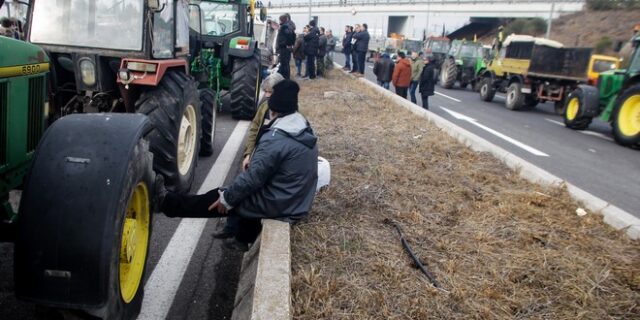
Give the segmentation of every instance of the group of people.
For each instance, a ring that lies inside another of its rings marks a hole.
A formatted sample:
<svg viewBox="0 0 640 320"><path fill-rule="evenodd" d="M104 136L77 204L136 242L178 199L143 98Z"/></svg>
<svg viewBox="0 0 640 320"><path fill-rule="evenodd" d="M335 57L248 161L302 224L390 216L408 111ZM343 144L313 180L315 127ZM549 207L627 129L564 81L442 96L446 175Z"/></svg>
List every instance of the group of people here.
<svg viewBox="0 0 640 320"><path fill-rule="evenodd" d="M412 102L417 103L416 91L420 93L424 110L429 108L428 97L434 95L436 75L433 57L424 55L417 52L411 52L409 58L402 52L398 52L398 60L394 63L388 54L384 54L374 62L373 72L376 76L378 84L388 90L391 82L394 85L396 94L406 99L408 92Z"/></svg>
<svg viewBox="0 0 640 320"><path fill-rule="evenodd" d="M336 42L331 30L327 30L323 27L318 27L315 20L310 21L308 25L304 26L302 33L296 33L296 27L289 14L284 14L279 17L279 24L272 24L272 28L277 29L276 46L275 52L277 56L278 72L286 79L290 79L291 76L290 63L292 55L295 62L296 70L296 76L302 78L314 79L318 76L325 76L326 70L332 68L333 63L332 56L336 46ZM303 61L305 65L305 71L303 75L302 71Z"/></svg>
<svg viewBox="0 0 640 320"><path fill-rule="evenodd" d="M363 23L362 25L358 24L351 26L349 25L345 26L345 32L342 41L343 52L345 56L345 65L343 69L349 71L355 76L360 77L364 76L365 68L366 55L368 51L370 37L367 24Z"/></svg>

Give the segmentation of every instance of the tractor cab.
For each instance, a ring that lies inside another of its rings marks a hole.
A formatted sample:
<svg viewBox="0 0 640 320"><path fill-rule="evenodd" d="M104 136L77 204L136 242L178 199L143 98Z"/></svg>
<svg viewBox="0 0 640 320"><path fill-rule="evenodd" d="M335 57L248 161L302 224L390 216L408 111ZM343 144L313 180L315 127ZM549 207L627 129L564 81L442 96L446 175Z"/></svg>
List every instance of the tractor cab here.
<svg viewBox="0 0 640 320"><path fill-rule="evenodd" d="M453 40L450 49L441 67L440 76L441 84L446 88L452 88L456 81L459 81L461 88L466 88L468 84L472 84L475 80L477 70L483 62L483 47L480 43L463 40Z"/></svg>
<svg viewBox="0 0 640 320"><path fill-rule="evenodd" d="M449 38L445 37L428 37L424 45L424 53L429 57L433 57L435 61L436 69L439 70L450 48L450 42Z"/></svg>

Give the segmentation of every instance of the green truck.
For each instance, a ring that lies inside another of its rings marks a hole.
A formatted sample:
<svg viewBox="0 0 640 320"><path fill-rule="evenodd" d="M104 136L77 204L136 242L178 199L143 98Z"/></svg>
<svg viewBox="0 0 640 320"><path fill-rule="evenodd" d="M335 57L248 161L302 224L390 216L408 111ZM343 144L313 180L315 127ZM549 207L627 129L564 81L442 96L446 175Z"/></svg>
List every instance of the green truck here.
<svg viewBox="0 0 640 320"><path fill-rule="evenodd" d="M448 53L441 65L440 76L440 85L447 89L453 88L456 82L459 82L461 88L465 88L470 84L475 88L476 75L482 70L486 68L483 47L480 43L463 40L453 40Z"/></svg>
<svg viewBox="0 0 640 320"><path fill-rule="evenodd" d="M640 148L640 35L632 39L634 50L627 69L610 70L600 73L596 86L586 85L580 85L570 93L566 100L566 105L563 117L565 125L569 128L577 130L583 130L587 128L594 117L598 117L602 120L611 123L614 138L619 145Z"/></svg>
<svg viewBox="0 0 640 320"><path fill-rule="evenodd" d="M189 4L180 0L125 0L107 4L103 1L31 0L28 6L26 42L0 36L0 201L1 207L0 240L14 242L14 273L16 296L20 299L75 315L81 314L103 319L135 319L140 310L144 293L144 282L154 214L158 209L156 193L160 173L168 189L180 192L189 191L200 151L211 145L215 99L226 86L235 117L244 118L254 115L259 82L259 50L251 37L255 1L193 1ZM11 205L19 198L19 206Z"/></svg>

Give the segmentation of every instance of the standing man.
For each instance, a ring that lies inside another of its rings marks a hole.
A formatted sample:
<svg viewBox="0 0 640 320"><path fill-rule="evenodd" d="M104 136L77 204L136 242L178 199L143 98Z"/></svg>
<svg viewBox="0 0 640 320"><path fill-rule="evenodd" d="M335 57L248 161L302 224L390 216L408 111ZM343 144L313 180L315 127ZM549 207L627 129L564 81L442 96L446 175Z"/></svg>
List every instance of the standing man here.
<svg viewBox="0 0 640 320"><path fill-rule="evenodd" d="M411 100L415 105L417 102L416 93L423 69L425 64L422 59L422 53L412 52L411 55L411 73L410 94Z"/></svg>
<svg viewBox="0 0 640 320"><path fill-rule="evenodd" d="M320 27L319 30L320 30L318 50L316 63L317 67L317 75L320 76L325 76L325 57L327 50L327 40L324 27Z"/></svg>
<svg viewBox="0 0 640 320"><path fill-rule="evenodd" d="M302 77L301 71L302 69L302 63L305 58L304 52L304 34L298 34L293 48L293 54L297 73L295 74L299 77ZM307 31L306 26L303 32Z"/></svg>
<svg viewBox="0 0 640 320"><path fill-rule="evenodd" d="M342 39L342 48L343 46L342 53L344 54L345 58L345 65L342 70L351 70L351 42L352 38L353 30L351 26L347 25L346 27L345 25L345 32Z"/></svg>
<svg viewBox="0 0 640 320"><path fill-rule="evenodd" d="M331 70L333 67L333 53L335 49L336 45L336 41L332 33L332 29L327 29L326 35L327 43L327 51L325 63L325 66L327 70Z"/></svg>
<svg viewBox="0 0 640 320"><path fill-rule="evenodd" d="M398 56L399 60L397 62L393 72L392 81L395 88L396 94L406 99L407 97L407 93L411 80L411 65L408 59L406 59L406 55L402 52L398 52Z"/></svg>
<svg viewBox="0 0 640 320"><path fill-rule="evenodd" d="M366 52L367 54L369 43L370 37L368 31L368 27L365 22L362 26L361 31L352 36L356 39L355 50L357 54L357 67L358 67L356 76L364 76L365 68Z"/></svg>
<svg viewBox="0 0 640 320"><path fill-rule="evenodd" d="M319 41L319 31L316 25L316 20L310 20L308 28L308 32L304 36L304 53L306 57L306 64L307 76L311 79L315 79L316 75L315 64L316 57L318 53Z"/></svg>
<svg viewBox="0 0 640 320"><path fill-rule="evenodd" d="M380 59L376 60L374 66L373 71L376 76L378 84L384 88L389 90L389 86L394 70L394 64L392 60L391 62L390 56L385 52Z"/></svg>
<svg viewBox="0 0 640 320"><path fill-rule="evenodd" d="M290 29L290 27L287 23L287 19L286 15L281 15L279 18L280 25L279 26L279 30L276 42L277 44L277 51L280 65L278 71L286 79L290 79L290 68L291 50L295 42L295 35L294 31Z"/></svg>
<svg viewBox="0 0 640 320"><path fill-rule="evenodd" d="M429 105L428 101L429 97L434 95L435 85L436 79L434 57L430 57L425 60L426 64L424 68L420 77L420 86L419 90L421 94L422 102L424 109L428 109Z"/></svg>
<svg viewBox="0 0 640 320"><path fill-rule="evenodd" d="M356 46L357 40L355 36L360 32L361 28L359 24L354 25L354 30L352 34L351 47L352 67L350 74L351 73L357 73L359 69L358 66L358 59L357 55Z"/></svg>

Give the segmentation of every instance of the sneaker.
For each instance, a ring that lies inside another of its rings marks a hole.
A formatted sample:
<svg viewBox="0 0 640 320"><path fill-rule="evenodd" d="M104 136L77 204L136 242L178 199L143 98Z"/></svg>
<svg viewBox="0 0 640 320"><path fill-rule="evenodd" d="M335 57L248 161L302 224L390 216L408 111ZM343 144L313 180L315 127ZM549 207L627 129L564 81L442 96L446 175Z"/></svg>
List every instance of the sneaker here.
<svg viewBox="0 0 640 320"><path fill-rule="evenodd" d="M229 230L225 229L222 230L214 233L212 234L213 238L220 239L227 239L235 236L235 233Z"/></svg>
<svg viewBox="0 0 640 320"><path fill-rule="evenodd" d="M234 238L224 239L223 246L226 248L235 251L239 251L244 252L248 251L249 247L247 243L245 243L238 241Z"/></svg>

